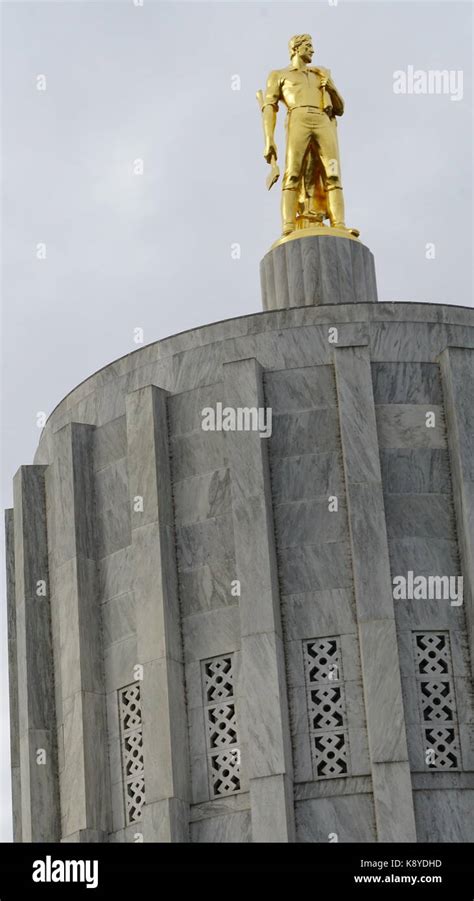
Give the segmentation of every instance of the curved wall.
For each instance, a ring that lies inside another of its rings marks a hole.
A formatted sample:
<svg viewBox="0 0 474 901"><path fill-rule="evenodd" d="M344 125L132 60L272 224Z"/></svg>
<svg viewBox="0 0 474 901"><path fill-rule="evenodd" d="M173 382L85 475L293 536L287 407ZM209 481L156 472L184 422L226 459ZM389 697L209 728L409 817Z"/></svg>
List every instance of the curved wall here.
<svg viewBox="0 0 474 901"><path fill-rule="evenodd" d="M474 314L464 308L412 303L358 303L267 312L207 326L152 344L106 367L70 393L53 412L43 432L33 466L21 467L15 478L14 511L7 511L13 781L16 840L90 841L218 841L471 841L474 764L472 695L474 552ZM392 600L392 579L410 572L422 576L464 576L464 599ZM204 431L202 410L215 406L272 409L272 435L262 439L256 431ZM38 748L45 750L45 765L36 765Z"/></svg>

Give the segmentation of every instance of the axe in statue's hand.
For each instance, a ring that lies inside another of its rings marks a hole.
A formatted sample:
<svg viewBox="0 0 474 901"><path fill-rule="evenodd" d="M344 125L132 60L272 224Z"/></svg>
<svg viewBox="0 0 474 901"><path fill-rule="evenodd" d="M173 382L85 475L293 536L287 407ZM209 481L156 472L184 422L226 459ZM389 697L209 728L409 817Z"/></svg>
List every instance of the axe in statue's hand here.
<svg viewBox="0 0 474 901"><path fill-rule="evenodd" d="M275 155L272 155L270 162L271 168L270 174L267 177L266 182L267 188L269 191L279 178L280 172L279 168L277 164Z"/></svg>
<svg viewBox="0 0 474 901"><path fill-rule="evenodd" d="M267 188L269 191L279 178L280 172L279 168L277 164L276 150L272 148L272 152L266 157L271 169L270 173L267 177L266 182ZM260 89L256 94L257 101L263 114L263 93Z"/></svg>

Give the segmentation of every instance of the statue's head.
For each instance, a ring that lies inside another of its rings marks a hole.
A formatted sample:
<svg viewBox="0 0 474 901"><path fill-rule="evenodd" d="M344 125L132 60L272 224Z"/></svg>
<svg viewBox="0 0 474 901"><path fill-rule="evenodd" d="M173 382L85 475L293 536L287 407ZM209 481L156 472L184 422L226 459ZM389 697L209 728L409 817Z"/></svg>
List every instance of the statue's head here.
<svg viewBox="0 0 474 901"><path fill-rule="evenodd" d="M289 50L291 61L294 57L297 53L305 63L310 63L314 52L312 40L311 36L308 34L294 35L289 42Z"/></svg>

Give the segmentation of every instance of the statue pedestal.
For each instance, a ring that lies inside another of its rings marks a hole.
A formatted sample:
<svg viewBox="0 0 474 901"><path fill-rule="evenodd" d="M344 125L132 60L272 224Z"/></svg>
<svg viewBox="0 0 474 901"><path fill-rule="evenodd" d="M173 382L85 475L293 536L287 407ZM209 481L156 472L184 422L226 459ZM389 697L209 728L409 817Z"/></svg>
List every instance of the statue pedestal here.
<svg viewBox="0 0 474 901"><path fill-rule="evenodd" d="M276 242L262 260L260 266L263 310L270 310L300 306L378 302L374 260L370 250L357 239L340 229L312 227L299 230Z"/></svg>

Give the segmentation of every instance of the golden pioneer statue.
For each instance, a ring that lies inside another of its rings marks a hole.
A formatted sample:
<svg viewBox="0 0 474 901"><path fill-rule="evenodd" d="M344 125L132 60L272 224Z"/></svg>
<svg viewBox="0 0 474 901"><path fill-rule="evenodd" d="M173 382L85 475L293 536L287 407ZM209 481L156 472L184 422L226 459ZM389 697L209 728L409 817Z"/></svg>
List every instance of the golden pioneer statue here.
<svg viewBox="0 0 474 901"><path fill-rule="evenodd" d="M310 66L314 51L310 34L295 35L289 42L291 63L288 67L272 71L268 78L265 93L258 91L257 96L262 112L265 141L264 157L272 168L266 184L269 190L278 178L277 151L274 136L279 101L283 102L288 110L285 124L287 139L285 167L282 186L282 216L283 236L287 236L297 229L311 226L324 227L324 220L329 220L331 227L358 237L358 229L348 229L345 224L343 192L341 178L336 117L344 113L344 102L333 81L329 70Z"/></svg>

